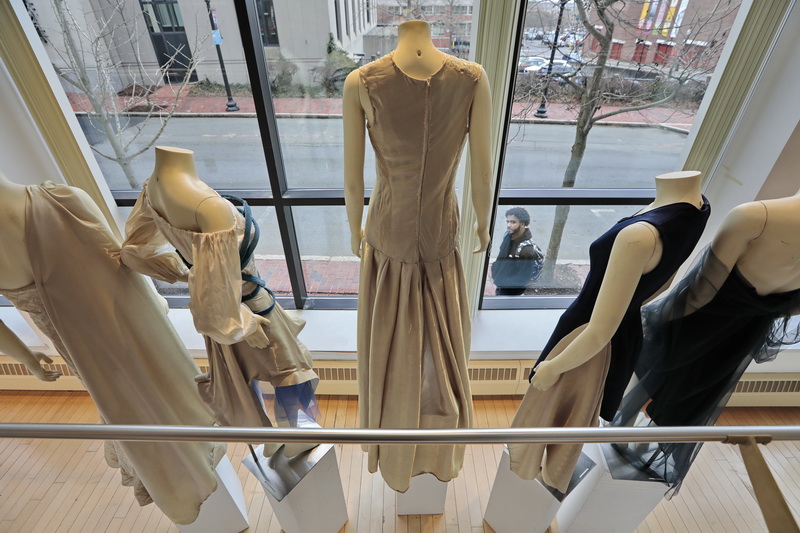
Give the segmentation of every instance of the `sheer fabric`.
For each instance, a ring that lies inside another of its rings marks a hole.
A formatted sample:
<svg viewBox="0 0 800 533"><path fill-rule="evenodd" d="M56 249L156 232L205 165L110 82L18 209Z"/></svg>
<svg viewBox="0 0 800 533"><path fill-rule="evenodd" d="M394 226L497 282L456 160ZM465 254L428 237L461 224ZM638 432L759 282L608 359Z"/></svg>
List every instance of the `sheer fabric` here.
<svg viewBox="0 0 800 533"><path fill-rule="evenodd" d="M654 423L660 426L694 426L713 425L724 408L741 376L753 360L759 363L773 359L782 347L800 341L800 323L791 316L800 312L800 290L760 296L735 267L730 272L708 247L686 275L669 294L644 308L643 317L645 336L636 374L640 381L624 398L613 425L633 425L644 407ZM664 480L677 488L685 476L703 443L661 443L644 452L635 447L617 446L618 450L633 464Z"/></svg>

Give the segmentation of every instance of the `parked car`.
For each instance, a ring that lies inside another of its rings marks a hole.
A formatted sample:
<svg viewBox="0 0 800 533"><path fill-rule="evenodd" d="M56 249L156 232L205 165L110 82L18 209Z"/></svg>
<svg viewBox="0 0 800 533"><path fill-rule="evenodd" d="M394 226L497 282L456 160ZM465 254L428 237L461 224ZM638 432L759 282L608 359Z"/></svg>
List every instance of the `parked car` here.
<svg viewBox="0 0 800 533"><path fill-rule="evenodd" d="M547 61L545 58L536 56L521 56L518 63L518 72L526 72L526 69L533 66L540 66L547 63Z"/></svg>
<svg viewBox="0 0 800 533"><path fill-rule="evenodd" d="M553 64L550 70L551 79L557 81L563 85L566 83L563 78L569 78L574 82L579 83L583 83L587 76L585 72L576 68L571 64L563 60L554 60ZM536 74L543 77L548 74L548 63L538 69L535 73Z"/></svg>

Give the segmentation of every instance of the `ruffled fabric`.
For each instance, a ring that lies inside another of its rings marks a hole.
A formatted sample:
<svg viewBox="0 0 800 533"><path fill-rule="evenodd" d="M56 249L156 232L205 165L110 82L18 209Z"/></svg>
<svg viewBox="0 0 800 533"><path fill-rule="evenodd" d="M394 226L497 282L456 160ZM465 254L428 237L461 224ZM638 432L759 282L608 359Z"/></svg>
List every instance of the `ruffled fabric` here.
<svg viewBox="0 0 800 533"><path fill-rule="evenodd" d="M297 338L306 323L301 317L285 311L277 302L267 316L270 324L264 328L270 344L264 349L252 347L244 340L260 326L250 305L258 311L274 303L272 297L264 290L254 299L242 304L242 294L250 293L257 285L242 280L242 273L257 275L254 260L241 268L239 246L244 237L244 217L230 204L235 223L232 229L209 233L194 232L174 227L153 208L148 199L148 185L146 181L126 226L129 233L123 245L122 260L145 273L157 272L165 281L171 275L174 279L181 273L187 271L183 258L192 265L188 270L189 306L197 331L204 335L210 371L207 375L198 376L197 385L200 395L213 412L217 421L223 425L260 427L272 425L261 405L261 400L251 387L253 380L269 382L276 387L309 383L315 389L319 379L314 370L310 352ZM180 262L181 268L175 266L175 259ZM286 405L287 410L297 409Z"/></svg>

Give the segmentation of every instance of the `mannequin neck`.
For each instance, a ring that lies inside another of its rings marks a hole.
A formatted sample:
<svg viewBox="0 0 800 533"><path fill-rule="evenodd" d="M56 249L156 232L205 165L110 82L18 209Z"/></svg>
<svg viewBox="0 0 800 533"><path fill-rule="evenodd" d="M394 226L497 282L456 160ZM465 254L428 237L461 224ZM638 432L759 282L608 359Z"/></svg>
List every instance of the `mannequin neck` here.
<svg viewBox="0 0 800 533"><path fill-rule="evenodd" d="M431 39L430 27L427 22L414 20L416 21L406 21L398 26L398 44L392 55L396 65L406 74L411 77L421 79L427 79L441 69L446 55L435 47Z"/></svg>
<svg viewBox="0 0 800 533"><path fill-rule="evenodd" d="M655 201L651 204L651 208L682 202L690 203L696 207L700 208L703 203L701 188L702 174L697 171L680 171L660 175L655 177L656 193Z"/></svg>
<svg viewBox="0 0 800 533"><path fill-rule="evenodd" d="M155 165L152 177L155 181L160 182L193 181L199 181L197 174L192 151L180 148L166 147L156 147L155 152Z"/></svg>

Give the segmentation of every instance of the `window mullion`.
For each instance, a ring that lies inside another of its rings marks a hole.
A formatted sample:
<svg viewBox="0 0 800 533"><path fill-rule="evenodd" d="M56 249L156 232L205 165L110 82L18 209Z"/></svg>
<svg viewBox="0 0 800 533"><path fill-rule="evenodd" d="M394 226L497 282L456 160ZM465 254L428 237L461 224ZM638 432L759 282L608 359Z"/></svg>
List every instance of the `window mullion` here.
<svg viewBox="0 0 800 533"><path fill-rule="evenodd" d="M296 308L302 309L307 299L307 291L303 275L299 247L291 207L285 205L283 197L287 190L287 183L276 119L269 83L266 61L262 44L255 3L242 0L235 0L234 3L248 71L250 79L259 127L275 206L275 210Z"/></svg>

